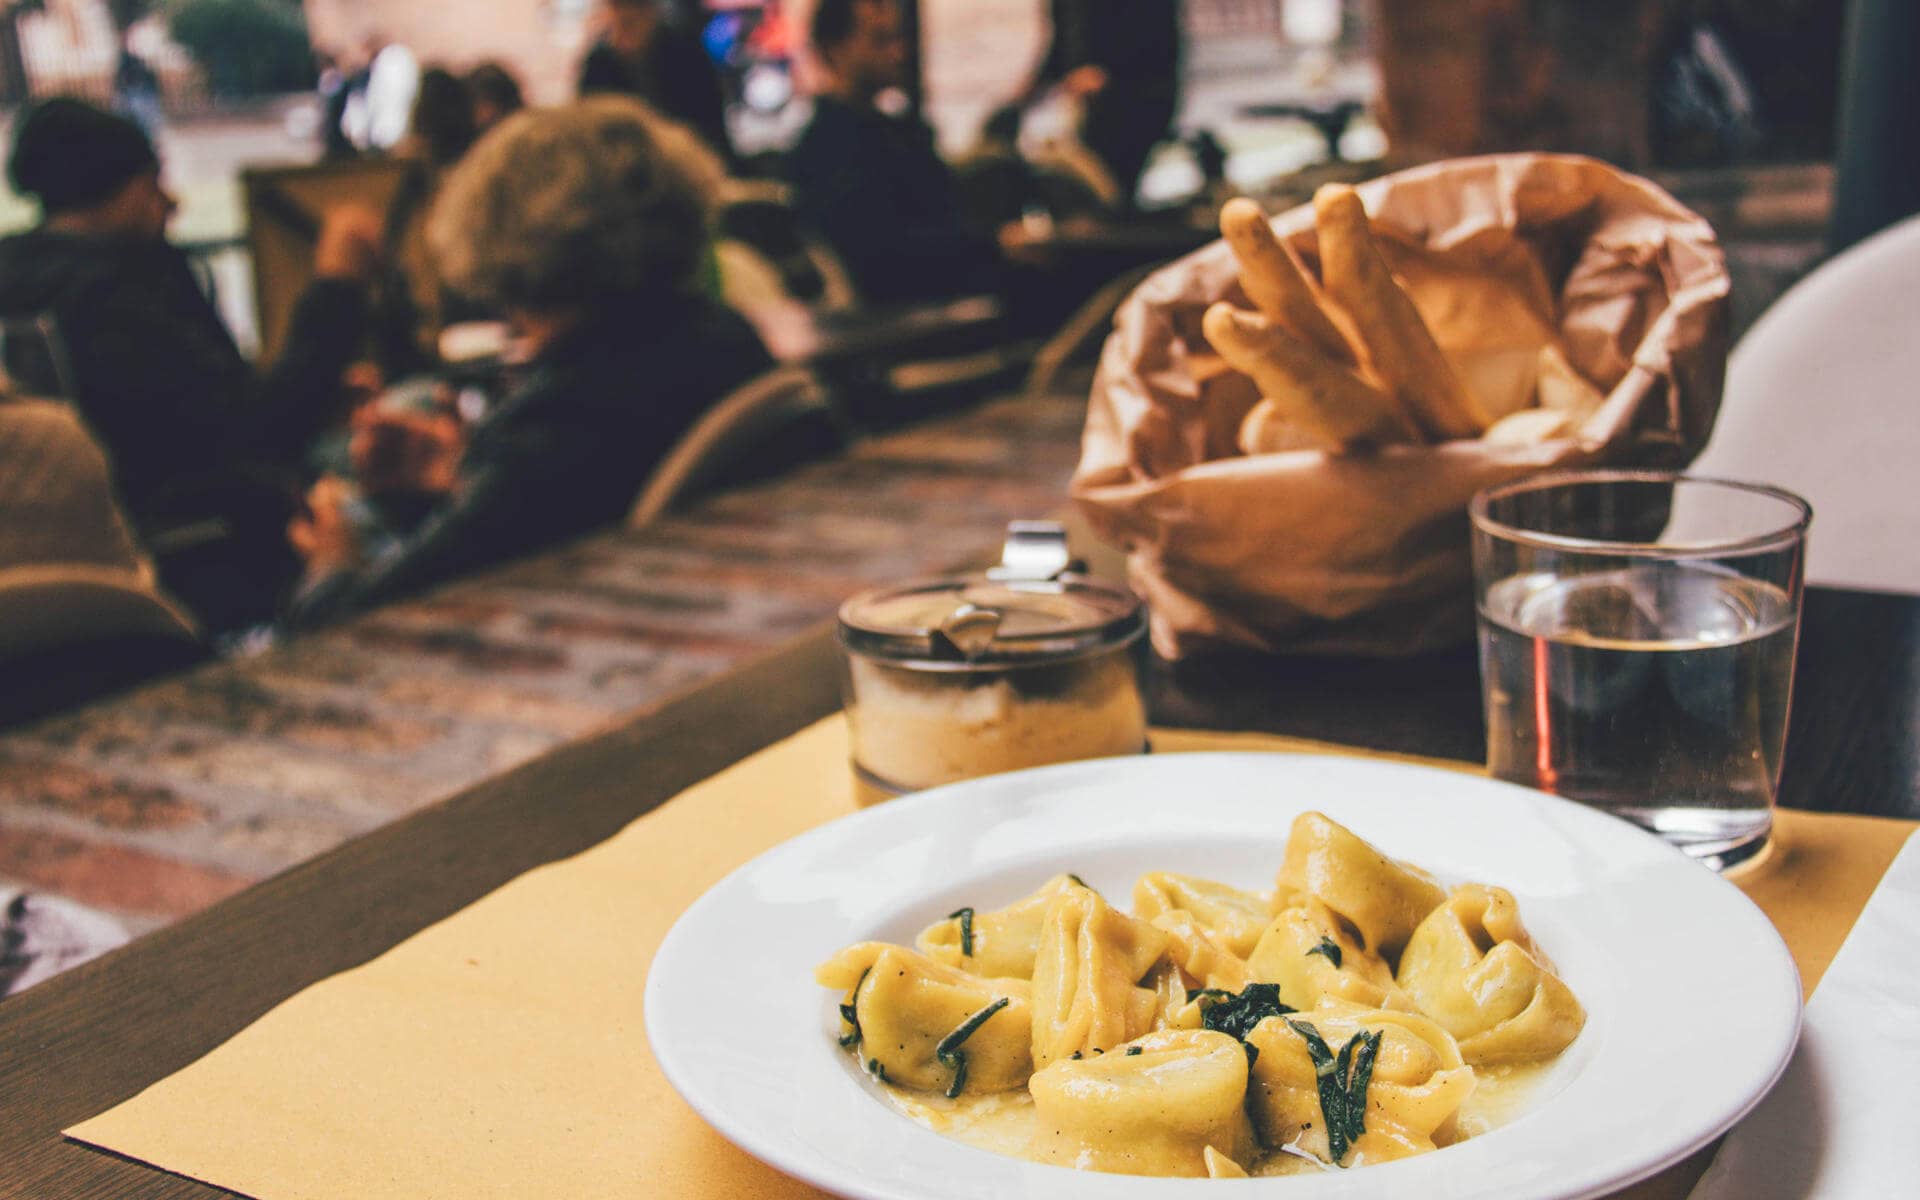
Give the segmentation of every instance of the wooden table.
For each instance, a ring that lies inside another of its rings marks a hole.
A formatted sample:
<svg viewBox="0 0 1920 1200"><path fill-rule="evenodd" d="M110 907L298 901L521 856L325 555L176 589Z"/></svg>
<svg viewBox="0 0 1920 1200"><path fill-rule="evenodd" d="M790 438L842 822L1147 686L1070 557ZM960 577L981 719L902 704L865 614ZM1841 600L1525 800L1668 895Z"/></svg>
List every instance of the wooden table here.
<svg viewBox="0 0 1920 1200"><path fill-rule="evenodd" d="M1086 402L1084 381L1077 391L1003 398L861 441L844 453L776 479L706 497L641 530L606 530L297 637L263 653L234 657L0 733L0 879L97 908L139 934L181 918L387 822L442 800L559 747L631 720L689 688L719 677L827 619L851 593L935 572L961 558L997 550L1008 520L1043 516L1059 507L1077 458ZM11 698L42 706L73 666L65 660L34 675L20 663L6 677L35 685L0 689L0 726Z"/></svg>
<svg viewBox="0 0 1920 1200"><path fill-rule="evenodd" d="M1780 802L1801 809L1920 819L1920 597L1815 587L1806 596ZM1390 751L1483 762L1485 746L1475 651L1466 647L1452 653L1400 660L1250 658L1169 666L1156 662L1149 679L1156 723L1173 726L1282 733Z"/></svg>
<svg viewBox="0 0 1920 1200"><path fill-rule="evenodd" d="M366 960L535 865L588 848L689 785L837 708L836 649L829 629L823 628L616 730L558 751L359 839L0 1005L0 1197L203 1197L229 1194L62 1140L58 1129L103 1110L192 1062L300 988ZM1817 590L1809 594L1785 800L1810 808L1920 817L1920 598ZM1263 729L1423 754L1473 758L1481 752L1477 688L1470 654L1393 663L1261 660L1154 669L1153 702L1162 723L1206 728Z"/></svg>

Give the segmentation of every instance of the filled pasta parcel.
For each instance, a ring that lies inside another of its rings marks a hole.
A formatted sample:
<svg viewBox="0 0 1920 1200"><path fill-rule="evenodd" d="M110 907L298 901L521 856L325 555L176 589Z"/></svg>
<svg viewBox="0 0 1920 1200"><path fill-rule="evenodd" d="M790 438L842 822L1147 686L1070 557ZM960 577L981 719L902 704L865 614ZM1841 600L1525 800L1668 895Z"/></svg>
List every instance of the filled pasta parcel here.
<svg viewBox="0 0 1920 1200"><path fill-rule="evenodd" d="M1350 1169L1436 1151L1483 1133L1524 1108L1526 1094L1585 1028L1583 1006L1521 918L1519 899L1503 888L1470 881L1450 887L1416 864L1392 857L1323 813L1296 817L1270 887L1156 869L1133 880L1131 912L1069 871L1037 881L1024 896L977 898L923 929L911 947L868 941L849 946L818 967L816 981L835 992L834 1034L884 1101L931 1129L984 1149L1066 1168L1138 1175L1225 1178Z"/></svg>

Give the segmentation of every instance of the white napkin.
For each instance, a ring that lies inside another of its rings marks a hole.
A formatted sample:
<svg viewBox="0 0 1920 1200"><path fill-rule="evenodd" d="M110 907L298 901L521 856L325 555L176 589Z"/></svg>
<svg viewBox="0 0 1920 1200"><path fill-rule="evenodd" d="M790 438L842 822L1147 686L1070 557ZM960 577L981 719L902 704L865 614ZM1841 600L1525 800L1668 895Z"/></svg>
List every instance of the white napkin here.
<svg viewBox="0 0 1920 1200"><path fill-rule="evenodd" d="M1807 1004L1801 1039L1786 1073L1765 1100L1731 1132L1689 1200L1844 1200L1915 1195L1920 1189L1920 1138L1914 1133L1920 1108L1920 837L1909 837Z"/></svg>

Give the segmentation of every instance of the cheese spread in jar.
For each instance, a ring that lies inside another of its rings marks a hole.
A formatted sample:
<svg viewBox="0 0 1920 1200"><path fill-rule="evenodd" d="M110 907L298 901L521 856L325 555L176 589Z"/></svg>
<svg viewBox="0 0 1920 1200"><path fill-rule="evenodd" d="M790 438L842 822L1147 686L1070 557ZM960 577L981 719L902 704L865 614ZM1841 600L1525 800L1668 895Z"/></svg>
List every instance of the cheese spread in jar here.
<svg viewBox="0 0 1920 1200"><path fill-rule="evenodd" d="M939 784L1045 764L1140 752L1146 745L1146 715L1134 652L1145 626L1139 603L1131 596L1074 575L1038 580L994 580L976 576L935 580L865 593L842 605L839 630L846 653L845 691L859 798L863 804Z"/></svg>

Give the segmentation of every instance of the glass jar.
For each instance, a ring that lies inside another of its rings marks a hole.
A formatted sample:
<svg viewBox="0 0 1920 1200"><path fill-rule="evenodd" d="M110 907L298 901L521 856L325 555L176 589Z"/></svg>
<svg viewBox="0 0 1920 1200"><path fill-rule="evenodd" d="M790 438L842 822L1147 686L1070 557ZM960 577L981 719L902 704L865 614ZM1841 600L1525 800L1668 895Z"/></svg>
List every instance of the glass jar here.
<svg viewBox="0 0 1920 1200"><path fill-rule="evenodd" d="M1146 627L1141 607L1133 596L1069 574L1037 579L1012 578L1003 568L986 575L941 578L863 593L844 603L839 614L839 634L845 653L844 691L858 798L863 805L939 784L1037 765L1141 752L1146 746L1146 716L1134 649Z"/></svg>

